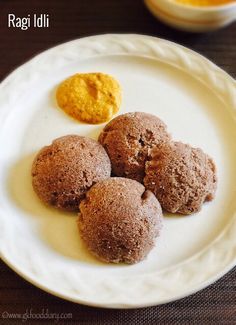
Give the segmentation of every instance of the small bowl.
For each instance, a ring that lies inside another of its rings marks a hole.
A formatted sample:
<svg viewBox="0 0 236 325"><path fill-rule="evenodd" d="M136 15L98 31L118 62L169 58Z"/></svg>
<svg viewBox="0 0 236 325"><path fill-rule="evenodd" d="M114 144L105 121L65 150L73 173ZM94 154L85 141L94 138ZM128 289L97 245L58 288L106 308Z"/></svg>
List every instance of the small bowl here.
<svg viewBox="0 0 236 325"><path fill-rule="evenodd" d="M145 4L155 17L169 25L178 29L186 31L195 32L201 32L212 31L223 27L228 25L236 20L236 2L231 2L227 4L211 6L197 6L178 3L177 1L173 0L145 0Z"/></svg>

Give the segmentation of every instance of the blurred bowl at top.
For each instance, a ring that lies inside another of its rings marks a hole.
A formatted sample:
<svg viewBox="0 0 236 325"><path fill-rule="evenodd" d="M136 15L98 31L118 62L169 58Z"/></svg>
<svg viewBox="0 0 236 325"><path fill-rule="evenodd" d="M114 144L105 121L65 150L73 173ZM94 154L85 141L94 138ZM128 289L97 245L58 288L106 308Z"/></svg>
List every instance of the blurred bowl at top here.
<svg viewBox="0 0 236 325"><path fill-rule="evenodd" d="M193 32L201 32L212 31L228 25L236 20L236 1L230 0L167 0L145 0L146 5L153 15L163 22L171 26L181 30Z"/></svg>

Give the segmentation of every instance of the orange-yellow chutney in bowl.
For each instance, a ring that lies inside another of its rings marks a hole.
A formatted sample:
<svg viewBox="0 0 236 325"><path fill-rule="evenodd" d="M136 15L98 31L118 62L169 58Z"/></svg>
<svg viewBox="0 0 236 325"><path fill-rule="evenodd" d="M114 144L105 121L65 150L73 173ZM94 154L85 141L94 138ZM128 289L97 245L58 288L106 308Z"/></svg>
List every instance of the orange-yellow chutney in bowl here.
<svg viewBox="0 0 236 325"><path fill-rule="evenodd" d="M175 0L177 3L189 5L198 6L210 6L223 5L231 3L236 2L235 0Z"/></svg>

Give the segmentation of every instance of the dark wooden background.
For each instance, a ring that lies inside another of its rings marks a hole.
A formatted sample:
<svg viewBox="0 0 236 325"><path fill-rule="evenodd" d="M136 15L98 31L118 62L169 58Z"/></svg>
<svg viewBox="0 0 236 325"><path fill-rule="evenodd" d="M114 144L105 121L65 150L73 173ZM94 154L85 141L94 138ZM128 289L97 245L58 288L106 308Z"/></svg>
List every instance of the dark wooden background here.
<svg viewBox="0 0 236 325"><path fill-rule="evenodd" d="M142 0L79 0L75 1L71 0L0 0L0 81L15 68L36 54L50 47L62 42L89 35L107 33L137 33L153 35L177 42L197 51L210 59L235 77L236 73L236 24L230 26L217 32L206 34L190 34L176 31L167 27L155 20L145 7ZM22 279L1 262L0 267L0 324L21 324L23 319L12 319L10 313L41 313L72 313L72 318L65 321L61 320L57 323L64 324L174 324L236 324L236 268L220 280L206 289L192 296L170 304L150 308L131 310L108 310L87 307L64 301L48 294L33 286ZM50 29L36 29L32 28L26 31L7 28L7 13L13 13L20 16L36 13L50 13ZM53 324L53 320L37 320L29 319L26 324ZM3 316L8 316L4 320Z"/></svg>

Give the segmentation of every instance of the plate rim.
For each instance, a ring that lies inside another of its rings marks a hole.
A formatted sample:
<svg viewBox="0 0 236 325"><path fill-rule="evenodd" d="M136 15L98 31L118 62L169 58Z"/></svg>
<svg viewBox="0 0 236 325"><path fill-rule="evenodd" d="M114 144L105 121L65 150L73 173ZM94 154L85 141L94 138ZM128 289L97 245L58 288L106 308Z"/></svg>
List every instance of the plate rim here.
<svg viewBox="0 0 236 325"><path fill-rule="evenodd" d="M82 305L92 307L106 309L126 309L124 310L138 309L162 305L180 300L191 296L205 289L219 280L226 274L231 271L235 268L235 261L230 265L224 269L209 281L203 282L201 286L194 288L187 293L180 294L175 296L171 299L163 300L157 303L143 304L130 304L128 305L121 302L111 303L112 304L106 303L107 304L101 303L101 304L95 301L90 300L86 301L85 299L73 298L65 294L61 294L54 290L50 289L46 286L36 281L32 278L22 272L17 268L2 255L1 256L2 261L13 271L24 280L39 289L58 298L71 302Z"/></svg>

